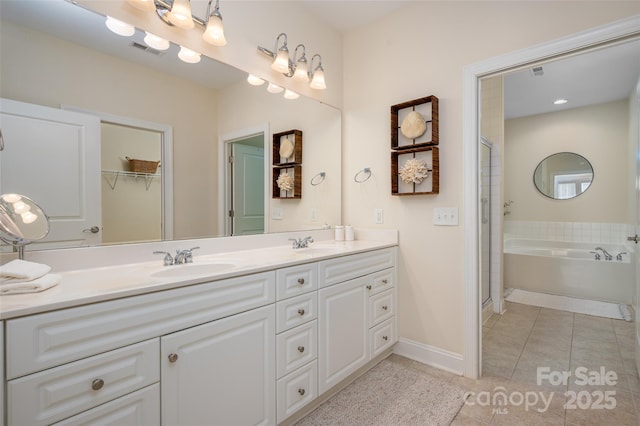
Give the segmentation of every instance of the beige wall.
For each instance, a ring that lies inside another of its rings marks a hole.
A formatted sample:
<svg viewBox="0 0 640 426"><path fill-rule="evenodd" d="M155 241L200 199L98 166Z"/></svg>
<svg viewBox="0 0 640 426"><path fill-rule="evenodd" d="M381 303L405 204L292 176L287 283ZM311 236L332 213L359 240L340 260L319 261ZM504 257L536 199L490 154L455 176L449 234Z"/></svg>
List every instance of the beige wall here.
<svg viewBox="0 0 640 426"><path fill-rule="evenodd" d="M620 101L508 120L505 123L505 198L514 201L510 214L505 220L527 221L629 223L628 200L628 99ZM552 200L538 192L533 183L533 173L540 161L556 152L574 152L586 158L594 168L594 180L586 192L571 200Z"/></svg>
<svg viewBox="0 0 640 426"><path fill-rule="evenodd" d="M0 66L0 97L57 108L60 104L173 126L174 156L174 238L184 238L214 235L217 222L217 170L213 165L217 164L217 92L184 80L102 54L4 21L1 27L2 59ZM199 209L185 209L180 206L198 205Z"/></svg>
<svg viewBox="0 0 640 426"><path fill-rule="evenodd" d="M343 185L344 215L347 221L360 226L398 228L400 237L399 262L399 333L401 337L454 352L464 353L464 303L463 274L464 218L460 217L461 225L456 227L439 227L432 224L433 207L457 207L463 212L462 127L462 72L464 66L502 54L552 40L640 12L640 4L635 2L465 2L428 1L412 3L381 20L347 34L344 40L344 181ZM389 161L389 107L393 104L434 94L440 98L440 195L395 197L390 195ZM366 184L356 185L350 177L364 166L371 166L374 175ZM376 226L374 220L374 208L384 208L385 224Z"/></svg>

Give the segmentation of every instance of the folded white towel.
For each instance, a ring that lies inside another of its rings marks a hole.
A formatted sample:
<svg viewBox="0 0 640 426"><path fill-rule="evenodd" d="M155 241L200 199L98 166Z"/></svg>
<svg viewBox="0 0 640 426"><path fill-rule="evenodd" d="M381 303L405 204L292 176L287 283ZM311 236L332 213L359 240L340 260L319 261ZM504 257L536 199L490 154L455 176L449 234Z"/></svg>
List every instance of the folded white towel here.
<svg viewBox="0 0 640 426"><path fill-rule="evenodd" d="M0 286L0 295L18 294L22 294L40 292L55 286L61 281L61 276L57 274L47 274L39 278L27 282L11 283L3 282Z"/></svg>
<svg viewBox="0 0 640 426"><path fill-rule="evenodd" d="M15 283L31 281L43 276L51 271L51 267L47 265L18 259L16 259L9 262L4 265L0 266L0 283Z"/></svg>

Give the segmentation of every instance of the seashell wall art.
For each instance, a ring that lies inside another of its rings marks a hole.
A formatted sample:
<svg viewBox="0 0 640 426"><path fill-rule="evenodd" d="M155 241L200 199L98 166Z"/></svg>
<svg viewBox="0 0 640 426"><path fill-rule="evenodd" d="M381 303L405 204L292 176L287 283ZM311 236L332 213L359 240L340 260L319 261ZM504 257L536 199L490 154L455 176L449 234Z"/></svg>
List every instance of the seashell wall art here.
<svg viewBox="0 0 640 426"><path fill-rule="evenodd" d="M407 183L407 184L411 183L420 184L425 179L429 176L429 170L426 161L419 159L408 159L403 166L399 170L399 175L403 182Z"/></svg>

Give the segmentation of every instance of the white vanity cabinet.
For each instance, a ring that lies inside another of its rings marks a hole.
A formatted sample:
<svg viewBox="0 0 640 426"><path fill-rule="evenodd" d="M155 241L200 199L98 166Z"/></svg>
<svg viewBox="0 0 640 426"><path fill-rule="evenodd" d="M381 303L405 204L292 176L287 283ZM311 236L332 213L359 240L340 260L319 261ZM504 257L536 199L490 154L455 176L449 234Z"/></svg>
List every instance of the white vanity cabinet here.
<svg viewBox="0 0 640 426"><path fill-rule="evenodd" d="M348 377L376 356L392 346L396 342L395 307L396 292L395 285L395 249L390 248L373 252L359 254L327 260L319 263L319 284L321 288L318 293L319 317L319 393L322 394Z"/></svg>
<svg viewBox="0 0 640 426"><path fill-rule="evenodd" d="M164 425L275 425L275 307L270 305L161 337L161 393L162 421Z"/></svg>

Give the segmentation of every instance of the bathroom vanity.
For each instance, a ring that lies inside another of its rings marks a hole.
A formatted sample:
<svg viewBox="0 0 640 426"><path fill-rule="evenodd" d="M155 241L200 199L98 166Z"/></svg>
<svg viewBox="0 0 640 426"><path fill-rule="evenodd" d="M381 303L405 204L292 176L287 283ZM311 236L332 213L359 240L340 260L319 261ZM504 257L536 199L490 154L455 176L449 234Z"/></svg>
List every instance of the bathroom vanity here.
<svg viewBox="0 0 640 426"><path fill-rule="evenodd" d="M160 261L63 272L63 280L45 303L46 292L33 296L6 296L1 300L4 337L5 391L3 398L7 426L31 425L126 424L150 425L225 424L280 424L295 413L308 410L388 354L396 341L396 241L360 241L337 243L327 241L296 252L288 246L194 256L194 264L162 267ZM218 271L205 265L235 265Z"/></svg>

